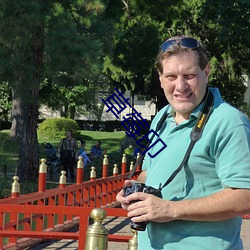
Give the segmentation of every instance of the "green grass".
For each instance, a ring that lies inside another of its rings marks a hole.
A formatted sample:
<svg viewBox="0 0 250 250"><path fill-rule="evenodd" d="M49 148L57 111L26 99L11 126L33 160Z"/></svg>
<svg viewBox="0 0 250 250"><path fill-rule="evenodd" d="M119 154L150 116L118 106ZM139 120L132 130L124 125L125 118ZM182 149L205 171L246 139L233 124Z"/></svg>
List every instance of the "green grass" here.
<svg viewBox="0 0 250 250"><path fill-rule="evenodd" d="M113 132L87 131L81 131L81 135L86 142L86 148L89 153L91 146L95 144L97 140L101 140L103 150L106 150L108 154L114 153L118 151L120 146L121 141L125 135L125 132L121 131ZM18 163L19 147L17 143L9 138L9 130L2 130L0 133L0 173L6 164L8 173L13 173L16 168ZM53 140L49 138L38 138L39 146L39 155L40 159L45 157L45 151L42 145L43 142L49 142L57 148L61 139Z"/></svg>

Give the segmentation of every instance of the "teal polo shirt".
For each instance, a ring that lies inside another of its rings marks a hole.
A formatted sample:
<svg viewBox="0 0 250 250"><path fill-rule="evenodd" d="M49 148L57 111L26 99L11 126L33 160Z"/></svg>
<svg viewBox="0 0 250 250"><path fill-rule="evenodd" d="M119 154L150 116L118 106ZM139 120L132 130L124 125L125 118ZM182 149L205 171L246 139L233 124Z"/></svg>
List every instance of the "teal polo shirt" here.
<svg viewBox="0 0 250 250"><path fill-rule="evenodd" d="M163 199L175 201L198 198L210 195L228 187L239 188L250 188L250 125L247 117L238 110L222 100L218 89L210 88L215 98L211 115L203 131L202 137L195 145L186 164L170 184L162 190ZM174 221L166 223L160 223L150 222L145 232L139 232L139 250L161 249L174 250L204 250L208 249L217 250L239 250L243 249L240 237L241 217L236 217L231 219L217 222L195 221ZM169 114L158 134L159 138L155 137L154 140L161 139L168 146L152 159L148 154L154 155L162 148L162 144L158 143L152 148L147 153L143 163L143 170L147 170L146 184L158 188L160 183L164 184L169 177L179 166L185 154L190 142L190 133L196 122L198 114L202 106L202 102L192 113L189 120L177 125L174 120L172 107L165 107L157 114L151 125L151 129L155 130L157 123L167 109Z"/></svg>

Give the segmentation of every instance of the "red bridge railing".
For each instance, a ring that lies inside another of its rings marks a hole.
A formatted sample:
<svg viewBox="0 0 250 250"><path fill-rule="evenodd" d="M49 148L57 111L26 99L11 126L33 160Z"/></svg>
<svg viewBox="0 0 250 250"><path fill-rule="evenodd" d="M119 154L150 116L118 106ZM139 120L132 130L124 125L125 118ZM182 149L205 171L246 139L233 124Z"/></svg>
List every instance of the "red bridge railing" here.
<svg viewBox="0 0 250 250"><path fill-rule="evenodd" d="M38 192L27 194L20 196L18 188L19 188L18 178L15 176L12 188L12 197L0 200L0 249L10 249L14 246L21 248L26 247L46 239L73 239L78 240L78 249L84 249L86 228L88 227L88 217L91 210L96 207L105 209L108 216L117 216L126 217L126 211L120 208L109 208L116 203L116 195L123 187L125 179L127 179L129 172L126 173L126 158L124 154L122 161L122 174L117 173L117 166L115 166L113 176L107 176L107 170L108 162L107 157L104 158L103 165L103 177L96 180L94 167L90 174L90 181L82 182L82 159L79 160L77 168L77 184L66 185L65 173L62 172L59 183L59 187L54 189L45 190L46 182L46 165L44 159L40 165L39 174ZM109 235L109 240L116 241L128 241L131 236L115 236ZM65 232L79 224L79 232ZM133 178L137 178L140 171L136 171Z"/></svg>

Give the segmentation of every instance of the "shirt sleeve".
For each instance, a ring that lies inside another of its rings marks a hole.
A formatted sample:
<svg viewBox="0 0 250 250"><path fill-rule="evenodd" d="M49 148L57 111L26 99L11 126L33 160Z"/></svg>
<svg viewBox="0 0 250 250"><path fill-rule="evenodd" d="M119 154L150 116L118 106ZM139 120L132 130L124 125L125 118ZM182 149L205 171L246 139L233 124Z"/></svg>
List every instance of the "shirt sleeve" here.
<svg viewBox="0 0 250 250"><path fill-rule="evenodd" d="M250 188L250 132L249 128L245 125L240 125L224 134L217 146L216 151L216 155L215 160L216 170L221 181L223 186L227 187L238 188Z"/></svg>

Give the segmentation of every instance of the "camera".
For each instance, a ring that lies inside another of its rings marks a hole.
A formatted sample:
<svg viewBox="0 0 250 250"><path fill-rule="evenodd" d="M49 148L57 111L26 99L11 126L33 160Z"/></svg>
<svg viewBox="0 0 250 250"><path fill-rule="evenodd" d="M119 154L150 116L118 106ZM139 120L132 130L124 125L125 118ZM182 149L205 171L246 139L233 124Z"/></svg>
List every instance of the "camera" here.
<svg viewBox="0 0 250 250"><path fill-rule="evenodd" d="M133 186L128 187L124 187L124 191L125 195L124 195L125 197L136 192L141 192L149 194L152 194L160 198L162 198L161 189L159 188L157 189L150 186L148 186L143 183L136 182L131 185ZM131 221L131 228L138 231L145 231L147 223L148 222L143 222L135 223ZM138 201L134 201L132 202L136 202Z"/></svg>

